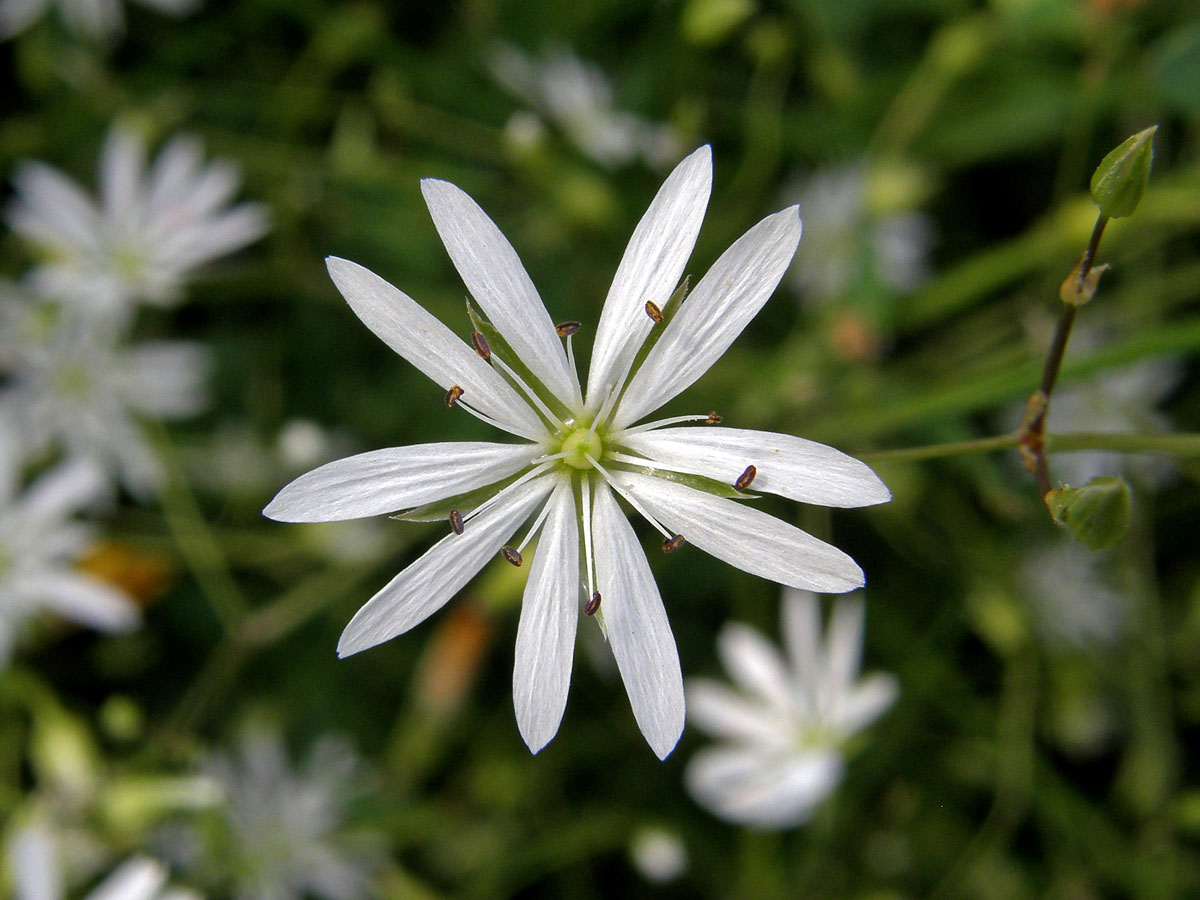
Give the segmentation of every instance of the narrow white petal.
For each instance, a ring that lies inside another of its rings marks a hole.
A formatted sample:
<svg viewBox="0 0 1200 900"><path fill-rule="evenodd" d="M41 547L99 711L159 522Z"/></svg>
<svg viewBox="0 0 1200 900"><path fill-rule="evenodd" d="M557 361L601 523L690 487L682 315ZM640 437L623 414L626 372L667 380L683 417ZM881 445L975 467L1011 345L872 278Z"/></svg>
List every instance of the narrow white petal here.
<svg viewBox="0 0 1200 900"><path fill-rule="evenodd" d="M789 748L793 726L790 720L751 702L722 683L707 679L693 678L688 681L686 691L687 712L689 724L698 728L712 737L746 744L777 747L782 750Z"/></svg>
<svg viewBox="0 0 1200 900"><path fill-rule="evenodd" d="M392 513L433 502L488 485L524 469L541 450L536 446L525 444L514 445L482 442L442 442L371 451L328 463L299 477L283 488L264 510L266 517L285 522L312 522L335 521Z"/></svg>
<svg viewBox="0 0 1200 900"><path fill-rule="evenodd" d="M503 497L470 521L464 535L449 534L400 573L361 608L346 627L339 641L338 656L344 657L384 642L414 627L440 608L464 586L499 550L554 486L554 479L541 477L510 488Z"/></svg>
<svg viewBox="0 0 1200 900"><path fill-rule="evenodd" d="M86 900L154 900L166 883L168 873L165 867L157 861L143 857L133 857L121 865L87 896Z"/></svg>
<svg viewBox="0 0 1200 900"><path fill-rule="evenodd" d="M861 595L840 599L835 603L827 630L826 643L826 669L823 680L837 696L849 692L857 681L861 660L865 610Z"/></svg>
<svg viewBox="0 0 1200 900"><path fill-rule="evenodd" d="M602 596L602 608L608 637L640 729L659 759L666 757L675 746L683 728L685 704L678 654L659 592L640 544L607 485L601 484L595 493L593 521L598 588Z"/></svg>
<svg viewBox="0 0 1200 900"><path fill-rule="evenodd" d="M625 427L658 408L695 382L728 348L771 295L789 265L800 238L801 223L795 206L766 217L742 236L717 260L666 327L666 331L631 379L614 418L614 427Z"/></svg>
<svg viewBox="0 0 1200 900"><path fill-rule="evenodd" d="M424 178L421 187L436 228L455 266L473 297L488 318L534 375L556 396L565 401L575 402L575 389L561 340L556 333L554 324L516 252L496 225L471 197L450 182Z"/></svg>
<svg viewBox="0 0 1200 900"><path fill-rule="evenodd" d="M508 383L447 327L408 296L364 267L343 259L328 257L327 264L332 279L359 318L389 346L444 389L457 385L464 389L463 400L490 417L511 433L537 441L545 435L545 428L535 412Z"/></svg>
<svg viewBox="0 0 1200 900"><path fill-rule="evenodd" d="M97 212L91 200L79 186L52 168L37 162L25 162L18 165L13 181L19 198L9 212L8 220L13 230L35 243L54 248L96 249L99 224Z"/></svg>
<svg viewBox="0 0 1200 900"><path fill-rule="evenodd" d="M720 817L736 823L766 828L788 828L804 823L841 779L842 761L835 753L822 752L782 758L745 748L719 746L696 753L685 772L686 785L695 799Z"/></svg>
<svg viewBox="0 0 1200 900"><path fill-rule="evenodd" d="M704 145L682 160L666 180L635 229L616 272L599 320L588 376L588 405L594 408L602 402L609 388L621 375L654 326L644 310L649 300L662 308L682 279L684 268L695 244L711 191L712 175L711 147Z"/></svg>
<svg viewBox="0 0 1200 900"><path fill-rule="evenodd" d="M791 709L791 681L786 666L777 649L757 630L739 623L729 623L720 630L717 647L722 663L732 679L742 690L756 698L759 702L784 713Z"/></svg>
<svg viewBox="0 0 1200 900"><path fill-rule="evenodd" d="M825 655L822 646L822 624L819 598L810 591L785 588L783 607L781 611L783 638L803 698L815 706L819 689L824 680L825 672Z"/></svg>
<svg viewBox="0 0 1200 900"><path fill-rule="evenodd" d="M102 148L99 169L99 186L104 214L109 224L129 222L131 216L139 207L140 184L145 166L145 144L139 135L131 129L117 125L111 129Z"/></svg>
<svg viewBox="0 0 1200 900"><path fill-rule="evenodd" d="M33 526L45 527L51 523L60 522L100 497L106 487L107 479L102 469L92 460L76 458L60 464L40 477L20 498L16 504L21 519Z"/></svg>
<svg viewBox="0 0 1200 900"><path fill-rule="evenodd" d="M773 493L801 502L844 508L870 505L889 501L891 494L887 487L866 464L827 445L780 433L708 426L658 429L625 436L619 441L631 450L674 470L704 476L732 485L751 464L757 469L751 490Z"/></svg>
<svg viewBox="0 0 1200 900"><path fill-rule="evenodd" d="M894 703L899 694L899 681L889 673L877 673L864 678L840 699L829 724L848 736L868 726Z"/></svg>
<svg viewBox="0 0 1200 900"><path fill-rule="evenodd" d="M61 869L53 836L49 829L40 823L20 827L11 834L7 841L7 861L12 880L12 889L17 900L60 900L67 895L62 883Z"/></svg>
<svg viewBox="0 0 1200 900"><path fill-rule="evenodd" d="M537 545L524 594L516 642L513 690L517 723L523 738L533 753L537 753L557 732L564 712L569 688L579 608L579 537L576 511L570 481L564 478L549 500L549 513Z"/></svg>
<svg viewBox="0 0 1200 900"><path fill-rule="evenodd" d="M128 596L108 584L81 574L46 571L20 580L15 590L31 600L39 606L78 624L102 631L115 633L133 630L140 622L140 614Z"/></svg>
<svg viewBox="0 0 1200 900"><path fill-rule="evenodd" d="M845 553L793 526L742 502L726 499L668 480L638 473L616 472L613 477L640 501L670 530L683 535L688 543L745 571L788 586L839 594L862 586L865 578L856 563Z"/></svg>

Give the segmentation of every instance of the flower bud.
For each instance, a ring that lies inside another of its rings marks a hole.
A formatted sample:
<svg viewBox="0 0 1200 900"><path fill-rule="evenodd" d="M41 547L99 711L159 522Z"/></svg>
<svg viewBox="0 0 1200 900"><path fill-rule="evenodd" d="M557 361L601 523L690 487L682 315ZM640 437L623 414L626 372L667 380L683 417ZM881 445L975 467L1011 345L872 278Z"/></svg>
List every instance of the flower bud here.
<svg viewBox="0 0 1200 900"><path fill-rule="evenodd" d="M1091 180L1090 188L1093 199L1099 207L1102 215L1111 218L1131 216L1139 203L1149 178L1153 155L1153 138L1159 126L1155 125L1130 137L1109 153L1098 166Z"/></svg>
<svg viewBox="0 0 1200 900"><path fill-rule="evenodd" d="M1047 494L1046 503L1055 522L1069 530L1075 539L1096 550L1112 547L1124 534L1128 527L1131 508L1131 492L1124 478L1118 477L1095 477L1083 488L1075 489L1068 485Z"/></svg>

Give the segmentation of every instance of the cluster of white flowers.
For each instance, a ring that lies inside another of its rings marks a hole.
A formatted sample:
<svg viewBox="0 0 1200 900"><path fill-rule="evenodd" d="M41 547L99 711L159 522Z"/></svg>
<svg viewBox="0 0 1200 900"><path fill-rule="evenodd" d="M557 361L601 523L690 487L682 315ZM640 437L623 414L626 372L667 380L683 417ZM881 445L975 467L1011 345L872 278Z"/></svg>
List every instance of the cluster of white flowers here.
<svg viewBox="0 0 1200 900"><path fill-rule="evenodd" d="M199 266L259 238L267 229L265 210L251 203L228 207L239 181L236 170L226 162L204 165L199 144L188 137L171 140L148 168L144 140L118 125L108 135L101 155L98 200L56 170L35 161L19 165L15 178L16 195L6 214L12 230L29 244L39 262L16 283L0 283L0 432L6 440L0 451L0 657L6 658L15 630L37 609L50 609L83 624L108 630L128 628L138 620L134 609L116 591L75 571L75 564L89 547L88 533L73 517L121 486L140 499L152 495L163 479L160 460L143 430L142 417L183 418L204 409L208 358L204 347L185 341L133 341L138 305L179 303L187 277ZM28 474L41 471L26 489Z"/></svg>
<svg viewBox="0 0 1200 900"><path fill-rule="evenodd" d="M0 0L0 40L11 38L28 28L51 6L57 6L62 20L71 31L87 35L96 39L111 39L123 33L125 22L121 0ZM199 7L199 0L136 0L142 5L168 15L181 16Z"/></svg>
<svg viewBox="0 0 1200 900"><path fill-rule="evenodd" d="M684 725L684 693L677 648L645 554L617 499L622 498L663 535L667 553L689 544L751 573L797 588L839 593L862 586L863 574L850 556L748 503L750 488L807 503L849 508L884 502L891 494L868 466L830 447L783 434L721 427L718 413L677 416L636 424L692 385L723 354L775 290L795 251L802 227L795 206L766 217L732 245L687 296L678 288L712 191L711 151L703 146L675 167L633 233L599 318L585 393L576 370L572 340L580 322L554 323L513 248L483 210L466 193L445 181L427 180L421 185L436 228L478 308L470 341L464 341L412 299L364 267L336 257L328 260L330 275L356 314L387 344L446 390L446 403L525 441L437 443L372 451L327 464L293 481L265 508L266 516L289 522L337 521L404 511L406 518L447 522L448 534L374 596L353 618L339 641L339 655L357 653L409 630L439 609L497 554L519 567L527 545L540 533L524 595L517 637L514 697L519 730L536 753L555 735L564 712L580 613L605 631L640 728L657 756L670 754ZM508 542L529 518L534 522L519 541Z"/></svg>
<svg viewBox="0 0 1200 900"><path fill-rule="evenodd" d="M786 658L758 631L737 623L725 625L718 638L720 658L739 690L709 680L695 679L689 684L688 709L694 724L721 742L700 752L690 761L686 774L687 785L697 801L717 815L735 823L770 829L790 827L805 823L841 781L847 742L891 706L899 693L895 677L880 673L859 679L864 613L861 598L843 598L835 604L824 647L820 644L821 615L818 597L808 592L786 590L782 615L782 629Z"/></svg>
<svg viewBox="0 0 1200 900"><path fill-rule="evenodd" d="M542 133L541 116L556 127L586 155L602 165L610 168L626 165L638 159L655 168L671 165L682 156L682 142L673 128L614 108L612 86L604 72L597 66L581 59L566 47L551 48L542 59L531 58L510 45L500 44L494 48L490 61L491 71L498 81L520 100L529 104L536 113L525 111L514 114L507 128L513 139L521 143Z"/></svg>

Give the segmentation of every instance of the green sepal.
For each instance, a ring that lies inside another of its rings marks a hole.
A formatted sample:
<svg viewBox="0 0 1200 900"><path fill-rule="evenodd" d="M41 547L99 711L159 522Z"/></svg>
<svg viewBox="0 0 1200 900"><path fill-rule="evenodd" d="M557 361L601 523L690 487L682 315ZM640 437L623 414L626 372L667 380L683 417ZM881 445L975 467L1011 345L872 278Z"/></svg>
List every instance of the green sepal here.
<svg viewBox="0 0 1200 900"><path fill-rule="evenodd" d="M739 491L730 484L702 476L682 473L652 467L621 464L618 468L622 471L644 474L683 485L716 496L732 499L757 499L760 495Z"/></svg>
<svg viewBox="0 0 1200 900"><path fill-rule="evenodd" d="M1128 527L1131 511L1131 493L1128 485L1122 477L1096 477L1082 488L1075 489L1068 486L1047 493L1046 504L1055 522L1069 530L1074 538L1094 550L1107 549L1123 537Z"/></svg>
<svg viewBox="0 0 1200 900"><path fill-rule="evenodd" d="M523 473L519 473L504 480L438 501L390 515L390 519L401 521L422 523L433 522L448 522L451 510L458 510L464 514L474 509L486 500L497 494L519 478Z"/></svg>
<svg viewBox="0 0 1200 900"><path fill-rule="evenodd" d="M1154 125L1130 137L1104 157L1091 179L1090 188L1092 197L1100 209L1101 214L1110 218L1126 217L1132 214L1138 205L1146 187L1151 169L1153 157L1153 140L1158 127Z"/></svg>
<svg viewBox="0 0 1200 900"><path fill-rule="evenodd" d="M560 398L554 395L529 369L496 328L468 298L467 303L467 311L474 329L482 334L493 354L498 354L505 364L515 371L549 408L562 419L570 418L571 414ZM511 384L520 396L524 396L524 392L515 384ZM508 376L502 370L497 371L508 382Z"/></svg>

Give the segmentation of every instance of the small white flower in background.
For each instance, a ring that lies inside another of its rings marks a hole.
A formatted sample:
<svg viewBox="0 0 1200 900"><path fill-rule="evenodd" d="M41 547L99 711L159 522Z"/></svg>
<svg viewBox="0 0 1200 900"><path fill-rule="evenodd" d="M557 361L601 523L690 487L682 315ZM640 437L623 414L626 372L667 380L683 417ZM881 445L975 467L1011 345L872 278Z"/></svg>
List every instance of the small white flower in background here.
<svg viewBox="0 0 1200 900"><path fill-rule="evenodd" d="M707 679L691 679L688 686L688 709L692 723L721 743L697 752L686 769L686 784L695 799L712 813L731 822L769 829L788 828L805 823L842 780L847 742L890 707L898 694L897 680L888 673L859 677L865 608L860 597L837 600L823 645L821 641L821 615L818 597L808 592L787 590L784 597L782 628L786 659L759 631L738 623L724 625L718 639L718 653L737 690Z"/></svg>
<svg viewBox="0 0 1200 900"><path fill-rule="evenodd" d="M9 868L12 874L14 900L64 900L68 895L64 882L61 851L49 830L39 825L27 825L10 834L7 847ZM84 896L84 900L199 900L200 894L188 889L167 887L168 869L157 860L135 855L121 864Z"/></svg>
<svg viewBox="0 0 1200 900"><path fill-rule="evenodd" d="M225 160L204 164L201 144L191 137L176 137L165 145L152 165L147 169L145 141L131 130L115 124L106 139L99 164L100 197L98 202L63 174L40 162L23 162L13 178L17 197L7 213L10 226L45 257L30 276L30 283L42 293L90 313L124 316L138 303L162 306L179 302L184 280L197 268L259 239L269 229L263 205L251 203L229 206L241 181L236 167Z"/></svg>
<svg viewBox="0 0 1200 900"><path fill-rule="evenodd" d="M314 897L326 900L351 900L375 896L371 881L381 861L378 843L345 832L345 808L360 788L359 760L345 742L331 737L320 739L312 748L303 766L294 771L279 733L259 724L242 729L235 754L213 756L204 769L224 789L225 803L216 809L224 824L219 835L207 830L193 841L207 858L197 862L210 865L216 878L229 886L236 900L287 900Z"/></svg>
<svg viewBox="0 0 1200 900"><path fill-rule="evenodd" d="M121 0L0 0L0 40L8 39L25 30L51 6L58 6L61 19L72 30L99 39L112 39L124 31L124 13ZM171 16L181 16L199 7L199 0L137 0L141 5Z"/></svg>
<svg viewBox="0 0 1200 900"><path fill-rule="evenodd" d="M139 625L139 613L128 597L115 588L75 569L75 563L91 545L91 531L73 516L96 499L105 484L102 476L93 465L80 461L65 463L47 472L22 491L20 456L8 439L13 425L0 419L0 526L0 668L7 664L16 638L31 617L49 611L75 623L106 632L125 632Z"/></svg>
<svg viewBox="0 0 1200 900"><path fill-rule="evenodd" d="M0 393L0 406L14 419L28 454L44 453L59 446L71 458L91 460L118 477L131 492L143 498L153 492L162 480L162 465L144 434L138 418L180 419L196 414L207 405L206 383L210 365L207 349L198 343L179 341L144 342L132 345L121 345L108 329L97 327L92 320L69 315L40 340L30 340L16 350L8 384Z"/></svg>
<svg viewBox="0 0 1200 900"><path fill-rule="evenodd" d="M490 67L497 80L517 97L523 100L554 124L582 151L601 165L614 167L628 164L639 158L656 169L672 165L684 152L679 137L671 128L614 108L611 83L599 67L581 59L568 49L559 47L551 49L542 60L531 58L510 45L498 44L491 55ZM508 130L514 136L532 134L528 113L518 112Z"/></svg>
<svg viewBox="0 0 1200 900"><path fill-rule="evenodd" d="M1130 615L1130 601L1116 582L1113 554L1093 551L1077 542L1064 540L1037 550L1027 556L1020 567L1017 580L1028 601L1037 633L1047 645L1053 648L1073 647L1085 648L1114 643L1126 632Z"/></svg>
<svg viewBox="0 0 1200 900"><path fill-rule="evenodd" d="M805 300L816 305L845 298L863 280L876 281L892 291L906 293L918 287L928 274L928 253L933 231L928 216L912 211L874 211L870 202L867 174L861 165L819 172L783 191L784 198L798 203L805 220L805 240L798 252L788 277Z"/></svg>
<svg viewBox="0 0 1200 900"><path fill-rule="evenodd" d="M657 827L642 827L635 831L631 838L629 849L630 861L646 880L655 884L665 884L676 880L687 871L688 859L686 846L678 833Z"/></svg>
<svg viewBox="0 0 1200 900"><path fill-rule="evenodd" d="M704 146L684 160L668 178L632 235L600 316L585 395L575 370L572 337L580 323L553 323L515 252L493 222L463 191L445 181L425 180L422 186L435 226L482 314L468 344L402 292L359 265L333 257L327 261L332 278L357 315L385 342L447 391L446 402L526 441L522 443L436 443L373 451L327 464L290 483L264 511L282 522L334 521L406 511L409 519L449 522L450 533L373 597L349 623L337 647L342 657L372 647L414 627L446 603L498 552L515 566L533 535L541 534L525 590L515 652L514 699L520 733L535 753L555 735L566 703L580 608L604 627L640 728L657 756L665 757L677 742L685 715L677 649L645 553L616 499L622 497L664 536L664 551L687 543L754 574L796 587L839 593L862 586L863 573L847 554L738 499L748 487L820 506L855 507L888 501L889 490L865 464L824 445L776 433L719 427L717 414L686 415L635 425L693 384L726 350L775 289L795 250L801 225L794 207L766 217L730 247L682 302L677 288L699 230L711 189L711 152ZM535 524L511 547L508 540L531 517Z"/></svg>

